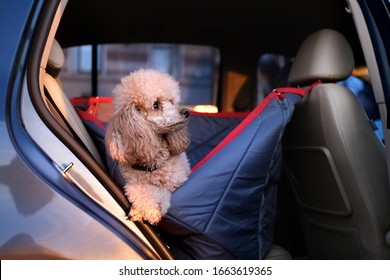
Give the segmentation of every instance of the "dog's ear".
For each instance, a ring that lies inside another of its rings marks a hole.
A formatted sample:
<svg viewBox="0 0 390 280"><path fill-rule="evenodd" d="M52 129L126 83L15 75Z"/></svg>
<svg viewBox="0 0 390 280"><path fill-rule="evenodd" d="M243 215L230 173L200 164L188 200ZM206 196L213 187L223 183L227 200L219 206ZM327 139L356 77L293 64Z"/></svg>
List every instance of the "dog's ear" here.
<svg viewBox="0 0 390 280"><path fill-rule="evenodd" d="M155 163L164 153L158 136L148 124L137 109L132 104L124 108L115 114L107 129L106 140L107 147L112 158L130 164L138 163L149 164Z"/></svg>
<svg viewBox="0 0 390 280"><path fill-rule="evenodd" d="M181 153L186 151L189 146L190 142L190 138L188 132L187 127L183 127L182 129L169 133L166 135L166 139L168 144L169 152L170 150L171 155L177 155Z"/></svg>
<svg viewBox="0 0 390 280"><path fill-rule="evenodd" d="M105 138L106 147L108 151L108 152L114 160L117 160L121 162L125 162L125 149L122 137L122 132L124 128L123 121L122 122L123 117L121 113L120 112L118 113L113 115L109 124L108 124L106 133Z"/></svg>

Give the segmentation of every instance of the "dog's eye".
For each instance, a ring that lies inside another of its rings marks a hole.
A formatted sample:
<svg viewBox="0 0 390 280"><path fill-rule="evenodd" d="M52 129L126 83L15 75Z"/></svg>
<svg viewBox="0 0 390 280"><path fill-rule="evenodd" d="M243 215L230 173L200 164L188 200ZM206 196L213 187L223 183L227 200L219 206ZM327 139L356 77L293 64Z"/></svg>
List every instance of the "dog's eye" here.
<svg viewBox="0 0 390 280"><path fill-rule="evenodd" d="M159 105L157 101L155 103L154 101L153 108L157 110L158 108L159 110Z"/></svg>

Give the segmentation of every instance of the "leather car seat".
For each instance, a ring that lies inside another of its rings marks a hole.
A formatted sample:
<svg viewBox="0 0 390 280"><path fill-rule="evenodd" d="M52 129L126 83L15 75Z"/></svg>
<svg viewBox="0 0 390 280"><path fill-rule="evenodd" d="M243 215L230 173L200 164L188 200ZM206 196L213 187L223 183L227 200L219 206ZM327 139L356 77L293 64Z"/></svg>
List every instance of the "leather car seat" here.
<svg viewBox="0 0 390 280"><path fill-rule="evenodd" d="M298 105L283 139L284 165L300 208L301 220L306 242L308 258L313 259L390 259L390 194L384 145L376 135L363 109L352 92L346 88L335 83L350 76L354 66L353 54L348 42L340 33L329 29L325 29L312 34L304 41L297 54L288 77L289 85L306 87L316 81L321 80Z"/></svg>
<svg viewBox="0 0 390 280"><path fill-rule="evenodd" d="M64 92L59 78L59 74L64 64L64 54L62 49L58 42L54 40L52 45L47 64L46 71L43 76L43 83L45 90L45 102L49 110L56 119L64 128L66 130L81 142L102 167L103 163L99 154L91 138L73 106Z"/></svg>

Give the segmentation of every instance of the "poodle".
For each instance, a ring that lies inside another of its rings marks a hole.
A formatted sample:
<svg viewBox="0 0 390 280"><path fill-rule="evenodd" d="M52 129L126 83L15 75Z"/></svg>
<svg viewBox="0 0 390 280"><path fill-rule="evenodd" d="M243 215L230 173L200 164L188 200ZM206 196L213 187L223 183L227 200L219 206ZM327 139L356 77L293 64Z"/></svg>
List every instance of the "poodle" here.
<svg viewBox="0 0 390 280"><path fill-rule="evenodd" d="M170 205L171 193L186 181L190 173L189 163L185 152L189 145L189 136L187 130L187 125L189 118L189 109L179 107L180 91L178 83L173 77L166 73L151 69L142 69L131 73L122 79L120 84L113 89L114 101L114 114L107 128L106 141L106 146L111 157L119 162L120 169L126 182L125 193L131 204L129 216L134 221L146 220L151 224L156 225L166 213Z"/></svg>

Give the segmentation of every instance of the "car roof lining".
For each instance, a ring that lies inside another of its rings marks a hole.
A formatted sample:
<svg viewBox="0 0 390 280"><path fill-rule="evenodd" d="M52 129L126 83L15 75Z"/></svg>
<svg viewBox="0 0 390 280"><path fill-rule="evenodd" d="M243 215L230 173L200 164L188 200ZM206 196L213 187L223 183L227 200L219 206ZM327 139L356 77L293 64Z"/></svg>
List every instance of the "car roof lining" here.
<svg viewBox="0 0 390 280"><path fill-rule="evenodd" d="M271 52L290 56L294 56L303 40L312 32L325 28L337 30L347 38L351 45L360 46L351 15L347 13L345 1L336 0L300 0L294 1L286 0L260 1L242 0L240 4L218 0L184 1L177 0L161 1L128 1L114 0L108 1L100 0L94 1L93 5L85 0L69 1L60 24L56 38L63 47L74 46L88 44L145 42L150 43L156 42L194 44L214 46L223 49L229 48L229 52L253 52L258 54ZM357 64L363 64L364 60L359 46L354 50ZM301 6L308 7L302 10Z"/></svg>

